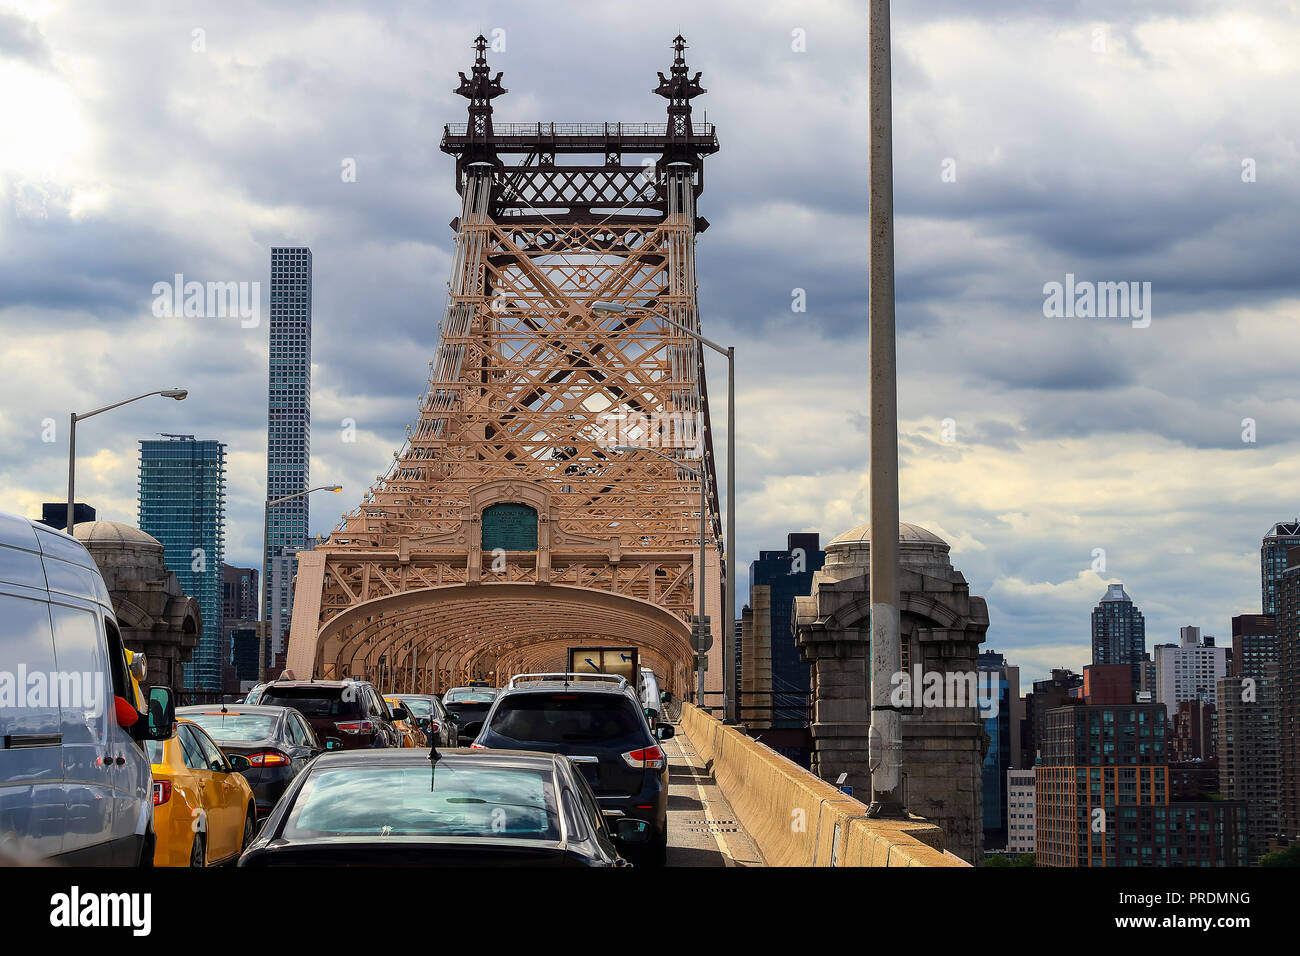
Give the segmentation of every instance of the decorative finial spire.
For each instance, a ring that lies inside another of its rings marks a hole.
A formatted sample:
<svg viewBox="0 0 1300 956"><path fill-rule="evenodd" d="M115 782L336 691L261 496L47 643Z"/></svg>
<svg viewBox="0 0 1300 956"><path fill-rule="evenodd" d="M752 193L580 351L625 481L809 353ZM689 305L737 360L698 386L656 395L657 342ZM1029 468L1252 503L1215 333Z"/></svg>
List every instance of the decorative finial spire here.
<svg viewBox="0 0 1300 956"><path fill-rule="evenodd" d="M670 77L666 77L662 72L658 72L659 85L653 92L668 99L669 136L692 136L690 99L707 92L700 84L701 73L697 71L694 76L690 78L683 51L687 48L685 38L680 34L673 39L675 55Z"/></svg>
<svg viewBox="0 0 1300 956"><path fill-rule="evenodd" d="M490 77L486 56L487 40L481 33L473 43L477 54L471 78L459 71L460 85L454 92L469 99L469 130L472 135L491 136L492 99L507 92L501 84L502 72L497 72L496 77Z"/></svg>

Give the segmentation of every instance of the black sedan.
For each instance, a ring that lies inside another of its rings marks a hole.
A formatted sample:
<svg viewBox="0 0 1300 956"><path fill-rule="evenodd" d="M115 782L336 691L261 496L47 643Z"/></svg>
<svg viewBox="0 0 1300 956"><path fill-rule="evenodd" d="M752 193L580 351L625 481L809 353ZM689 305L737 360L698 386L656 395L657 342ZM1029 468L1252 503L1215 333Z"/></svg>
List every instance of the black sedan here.
<svg viewBox="0 0 1300 956"><path fill-rule="evenodd" d="M459 736L455 722L437 697L432 695L398 693L384 696L390 704L400 703L406 706L420 728L431 741L436 737L437 746L441 748L455 748L459 746Z"/></svg>
<svg viewBox="0 0 1300 956"><path fill-rule="evenodd" d="M332 738L322 747L309 723L299 712L287 706L227 705L198 705L176 708L176 714L200 725L227 755L241 755L249 760L251 767L242 772L253 792L258 819L268 815L290 783L323 751L340 745Z"/></svg>
<svg viewBox="0 0 1300 956"><path fill-rule="evenodd" d="M400 865L415 866L627 866L614 842L637 843L649 837L645 823L617 816L612 832L588 785L566 757L552 754L458 750L439 754L435 761L427 750L400 750L332 752L313 762L290 787L238 864L242 866Z"/></svg>
<svg viewBox="0 0 1300 956"><path fill-rule="evenodd" d="M442 702L456 724L460 741L465 744L472 742L482 728L483 721L501 690L491 687L473 685L451 688L442 695Z"/></svg>

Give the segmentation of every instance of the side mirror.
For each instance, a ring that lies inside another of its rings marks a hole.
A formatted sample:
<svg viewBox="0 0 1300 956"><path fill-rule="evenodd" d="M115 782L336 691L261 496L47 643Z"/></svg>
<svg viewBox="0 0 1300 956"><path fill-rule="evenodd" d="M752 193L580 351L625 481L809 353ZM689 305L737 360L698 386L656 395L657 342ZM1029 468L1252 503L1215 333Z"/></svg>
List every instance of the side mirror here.
<svg viewBox="0 0 1300 956"><path fill-rule="evenodd" d="M448 716L450 716L452 720L459 721L461 716L457 713L452 713Z"/></svg>
<svg viewBox="0 0 1300 956"><path fill-rule="evenodd" d="M411 721L411 715L408 709L403 704L398 704L391 708L394 721Z"/></svg>
<svg viewBox="0 0 1300 956"><path fill-rule="evenodd" d="M163 686L154 686L149 689L148 702L148 720L143 739L158 741L169 739L172 735L175 722L175 702L171 688Z"/></svg>
<svg viewBox="0 0 1300 956"><path fill-rule="evenodd" d="M673 738L675 734L675 728L667 724L662 724L656 728L656 735L659 740L667 740Z"/></svg>
<svg viewBox="0 0 1300 956"><path fill-rule="evenodd" d="M624 817L617 819L615 829L615 839L624 844L634 845L648 843L651 834L650 826L646 821L633 818Z"/></svg>
<svg viewBox="0 0 1300 956"><path fill-rule="evenodd" d="M252 765L248 758L242 755L228 755L227 758L232 771L241 773L251 769Z"/></svg>
<svg viewBox="0 0 1300 956"><path fill-rule="evenodd" d="M342 749L342 743L339 738L331 737L327 737L324 742L324 749L327 751L332 751Z"/></svg>

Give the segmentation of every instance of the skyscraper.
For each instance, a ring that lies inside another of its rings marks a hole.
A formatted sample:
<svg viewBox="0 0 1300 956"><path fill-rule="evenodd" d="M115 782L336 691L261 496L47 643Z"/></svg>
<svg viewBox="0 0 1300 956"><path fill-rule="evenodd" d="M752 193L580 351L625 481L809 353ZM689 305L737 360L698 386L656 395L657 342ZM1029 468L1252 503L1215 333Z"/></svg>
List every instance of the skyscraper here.
<svg viewBox="0 0 1300 956"><path fill-rule="evenodd" d="M1007 818L1007 842L1006 851L1007 855L1030 854L1035 853L1035 772L1033 768L1007 770L1008 811Z"/></svg>
<svg viewBox="0 0 1300 956"><path fill-rule="evenodd" d="M161 440L140 440L139 499L139 528L163 543L165 564L176 575L183 592L199 601L203 627L198 646L185 668L186 682L191 689L221 690L222 667L229 663L229 648L222 638L224 527L224 482L225 444L214 440L200 441L189 435L170 435Z"/></svg>
<svg viewBox="0 0 1300 956"><path fill-rule="evenodd" d="M1280 820L1284 835L1293 840L1300 837L1300 546L1289 549L1285 568L1277 580L1276 603L1277 632L1279 723L1278 734L1282 780L1280 798Z"/></svg>
<svg viewBox="0 0 1300 956"><path fill-rule="evenodd" d="M1252 673L1223 677L1218 681L1217 696L1218 703L1217 746L1219 792L1228 799L1243 800L1247 805L1250 858L1252 862L1269 849L1270 841L1283 831L1282 812L1282 774L1281 755L1283 743L1279 736L1281 705L1278 692L1279 665L1274 661L1260 664Z"/></svg>
<svg viewBox="0 0 1300 956"><path fill-rule="evenodd" d="M305 490L309 484L310 443L312 288L312 253L307 247L273 247L271 251L270 328L268 395L267 501ZM265 615L270 622L271 654L281 652L291 616L294 556L308 544L308 496L304 495L270 508L267 527L266 574L262 584Z"/></svg>
<svg viewBox="0 0 1300 956"><path fill-rule="evenodd" d="M1142 663L1145 650L1145 619L1125 591L1122 584L1111 584L1092 614L1092 664L1130 664L1132 668L1132 686L1140 687Z"/></svg>
<svg viewBox="0 0 1300 956"><path fill-rule="evenodd" d="M1158 644L1154 650L1156 675L1156 701L1166 705L1167 713L1171 715L1177 713L1179 702L1199 700L1209 704L1216 703L1216 682L1227 674L1227 647L1216 646L1213 636L1201 637L1200 628L1191 626L1180 627L1180 644Z"/></svg>
<svg viewBox="0 0 1300 956"><path fill-rule="evenodd" d="M237 567L226 564L223 568L223 617L226 622L235 623L255 621L257 617L258 571L254 568Z"/></svg>
<svg viewBox="0 0 1300 956"><path fill-rule="evenodd" d="M1041 763L1035 770L1035 850L1039 866L1244 866L1247 861L1247 808L1240 800L1172 801L1166 751L1167 723L1163 704L1092 705L1084 704L1053 709L1046 713Z"/></svg>
<svg viewBox="0 0 1300 956"><path fill-rule="evenodd" d="M1264 666L1278 662L1277 622L1275 617L1270 615L1245 614L1232 617L1232 651L1230 663L1230 673L1234 676L1260 677Z"/></svg>
<svg viewBox="0 0 1300 956"><path fill-rule="evenodd" d="M1035 766L1039 759L1045 725L1045 715L1048 710L1070 703L1074 689L1082 687L1083 677L1067 669L1053 668L1051 678L1033 682L1032 692L1025 697L1023 703L1024 718L1022 722L1020 767L1027 768Z"/></svg>
<svg viewBox="0 0 1300 956"><path fill-rule="evenodd" d="M788 533L786 550L761 551L758 560L750 563L748 607L740 622L740 637L737 646L740 651L741 703L744 718L756 727L764 728L764 742L802 765L808 765L810 747L808 739L809 664L801 660L790 621L794 597L811 594L813 574L823 568L825 557L818 533Z"/></svg>
<svg viewBox="0 0 1300 956"><path fill-rule="evenodd" d="M1261 554L1261 580L1262 610L1264 615L1272 615L1276 613L1277 582L1287 566L1287 549L1300 546L1300 521L1276 523L1262 539Z"/></svg>
<svg viewBox="0 0 1300 956"><path fill-rule="evenodd" d="M996 697L996 713L984 717L983 725L990 742L982 764L982 796L984 841L985 851L1002 850L1007 847L1009 810L1008 771L1018 765L1021 755L1020 740L1022 705L1019 689L1019 668L1006 662L1004 655L990 649L976 656L977 671L988 674L989 688Z"/></svg>

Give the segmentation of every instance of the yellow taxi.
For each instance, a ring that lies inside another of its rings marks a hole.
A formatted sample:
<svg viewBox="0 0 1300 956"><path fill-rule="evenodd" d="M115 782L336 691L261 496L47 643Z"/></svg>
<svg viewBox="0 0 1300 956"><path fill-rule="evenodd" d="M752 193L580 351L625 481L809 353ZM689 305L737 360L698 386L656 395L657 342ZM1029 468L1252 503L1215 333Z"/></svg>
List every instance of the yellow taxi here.
<svg viewBox="0 0 1300 956"><path fill-rule="evenodd" d="M141 652L135 652L129 649L124 649L129 673L131 677L135 699L134 704L137 711L147 714L147 706L141 685L147 674L147 667L145 655Z"/></svg>
<svg viewBox="0 0 1300 956"><path fill-rule="evenodd" d="M400 748L422 748L428 746L428 738L413 718L405 720L394 719L393 724L401 736ZM403 705L400 699L395 696L384 695L384 699L391 710Z"/></svg>
<svg viewBox="0 0 1300 956"><path fill-rule="evenodd" d="M152 765L155 845L154 865L204 867L235 861L257 832L253 792L241 772L251 766L243 756L226 756L199 725L182 718L177 720L173 736L168 740L145 742Z"/></svg>

